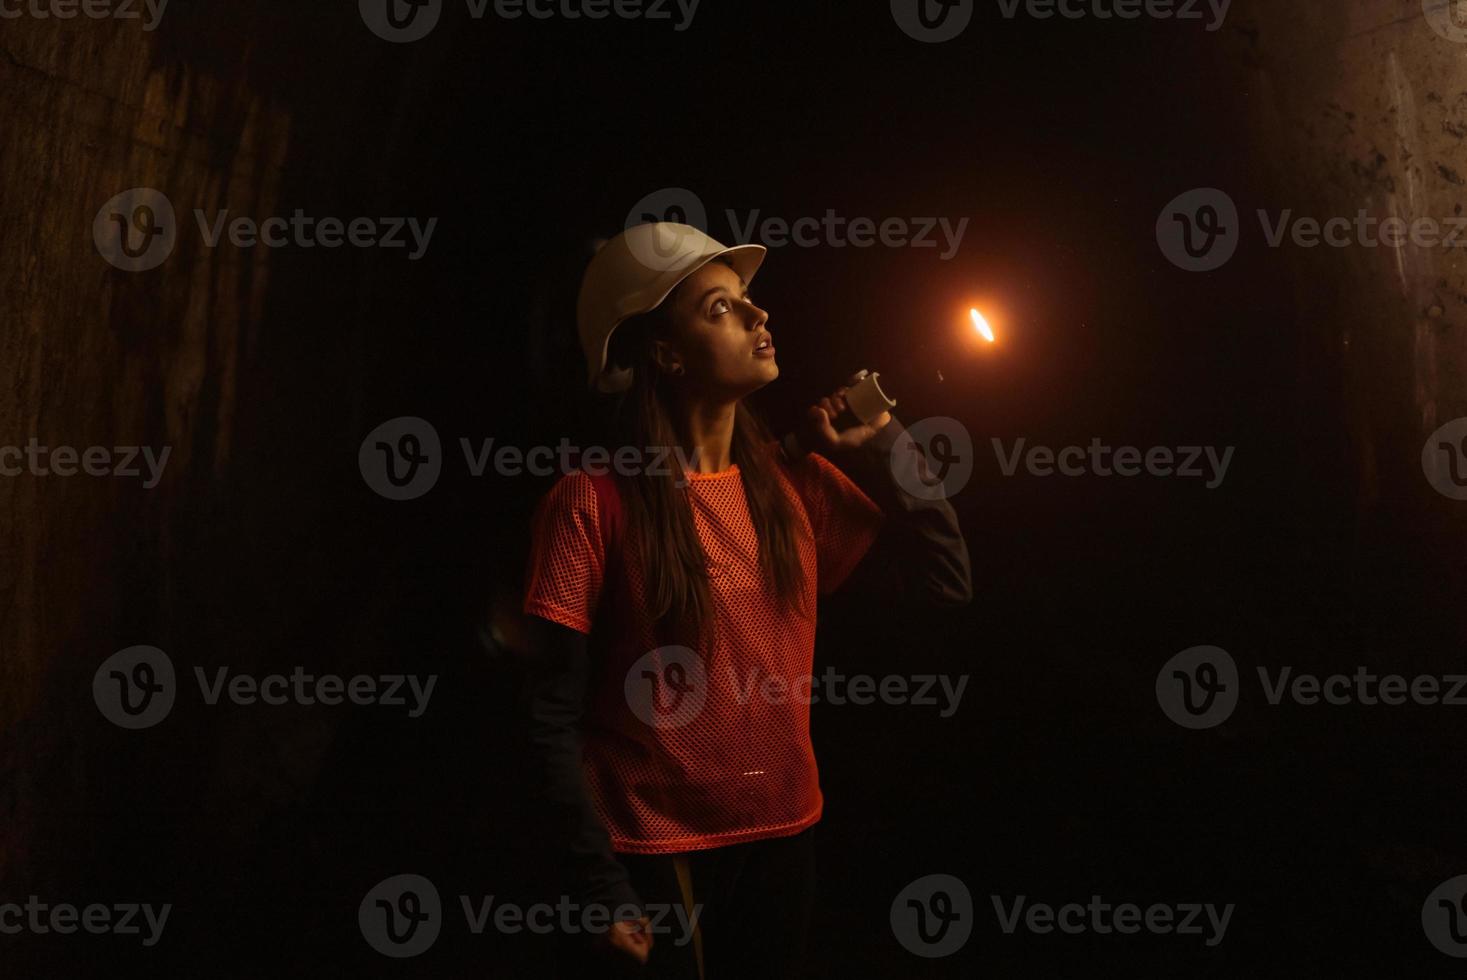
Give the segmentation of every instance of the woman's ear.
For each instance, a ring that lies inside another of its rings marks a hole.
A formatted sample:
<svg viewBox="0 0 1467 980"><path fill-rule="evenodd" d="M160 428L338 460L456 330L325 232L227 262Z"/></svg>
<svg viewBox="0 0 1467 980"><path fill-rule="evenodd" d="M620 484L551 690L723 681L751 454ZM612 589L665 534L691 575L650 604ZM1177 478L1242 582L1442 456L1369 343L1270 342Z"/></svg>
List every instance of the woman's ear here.
<svg viewBox="0 0 1467 980"><path fill-rule="evenodd" d="M673 375L681 375L684 371L684 366L681 357L672 346L663 340L659 339L653 341L653 352L655 360L659 368L663 373Z"/></svg>

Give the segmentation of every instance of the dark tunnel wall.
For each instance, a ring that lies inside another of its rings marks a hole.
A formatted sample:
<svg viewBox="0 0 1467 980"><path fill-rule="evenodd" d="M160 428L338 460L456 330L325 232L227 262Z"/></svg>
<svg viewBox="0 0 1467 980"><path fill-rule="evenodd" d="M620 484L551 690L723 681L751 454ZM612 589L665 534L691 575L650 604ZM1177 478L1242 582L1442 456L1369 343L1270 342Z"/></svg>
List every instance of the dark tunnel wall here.
<svg viewBox="0 0 1467 980"><path fill-rule="evenodd" d="M251 865L273 819L294 820L339 757L362 737L340 718L299 709L211 714L182 702L170 723L193 737L123 732L100 718L88 692L100 661L132 643L163 647L181 664L264 671L304 661L347 673L395 662L396 603L435 558L413 542L451 537L440 514L390 515L406 526L384 540L380 501L363 493L355 449L372 425L432 396L393 388L390 369L424 327L407 296L435 292L448 323L476 315L471 289L447 285L378 253L209 249L191 233L159 269L130 275L101 260L89 232L102 203L132 186L165 187L185 229L193 208L265 216L307 204L319 214L403 213L405 187L421 187L414 121L431 106L439 119L480 111L433 101L444 58L478 49L460 37L402 51L382 45L320 7L239 0L174 7L156 32L100 29L84 20L0 25L0 226L3 230L0 443L171 447L164 477L150 490L129 479L0 478L0 881L6 894L73 893L105 874L116 887L173 882L201 852L219 869ZM1228 34L1203 65L1218 95L1205 109L1246 139L1233 166L1249 175L1237 200L1254 249L1262 247L1254 207L1316 215L1455 216L1467 205L1467 65L1460 46L1399 24L1420 5L1392 0L1237 2ZM1467 414L1467 265L1457 252L1407 249L1292 249L1280 260L1299 324L1293 390L1240 392L1239 398L1279 400L1280 425L1318 435L1312 473L1346 477L1340 556L1382 579L1409 573L1456 618L1466 515L1421 480L1421 444L1440 423ZM424 390L484 352L450 343L415 347L413 364ZM1428 573L1396 567L1403 554L1434 563ZM223 869L201 879L200 892L225 884Z"/></svg>
<svg viewBox="0 0 1467 980"><path fill-rule="evenodd" d="M1435 220L1448 235L1447 222L1467 212L1467 68L1458 45L1422 27L1420 3L1363 2L1248 5L1254 28L1234 34L1226 74L1218 76L1218 87L1236 96L1249 128L1248 157L1269 197L1250 205L1268 209L1274 222L1284 209L1323 221L1336 216ZM1340 404L1350 424L1342 445L1355 494L1356 534L1366 549L1372 524L1413 525L1431 550L1460 570L1462 514L1421 480L1420 450L1429 433L1467 411L1467 261L1461 249L1424 246L1409 239L1402 248L1281 248L1279 258L1290 270L1301 328L1299 378L1305 425L1333 415ZM1262 228L1240 201L1254 243L1263 243Z"/></svg>
<svg viewBox="0 0 1467 980"><path fill-rule="evenodd" d="M373 43L343 44L328 10L259 2L177 5L155 30L84 20L3 23L0 87L3 91L0 208L6 229L0 415L8 444L170 447L171 455L155 488L142 489L138 480L35 477L2 480L0 695L6 736L0 743L0 875L9 891L63 893L120 853L151 866L142 843L237 845L266 812L302 795L332 737L304 712L178 719L197 739L132 739L99 719L87 693L103 652L148 643L186 661L253 671L322 642L327 626L346 640L310 654L311 663L349 654L357 665L375 656L371 563L348 583L331 573L358 548L342 459L353 465L369 363L384 340L370 328L375 257L205 247L190 211L264 217L307 204L316 214L387 213L394 167L392 128L412 104L411 56L375 63L385 52ZM167 189L181 228L175 252L154 271L125 273L102 262L88 229L104 201L137 185ZM363 133L379 134L380 145L362 153Z"/></svg>

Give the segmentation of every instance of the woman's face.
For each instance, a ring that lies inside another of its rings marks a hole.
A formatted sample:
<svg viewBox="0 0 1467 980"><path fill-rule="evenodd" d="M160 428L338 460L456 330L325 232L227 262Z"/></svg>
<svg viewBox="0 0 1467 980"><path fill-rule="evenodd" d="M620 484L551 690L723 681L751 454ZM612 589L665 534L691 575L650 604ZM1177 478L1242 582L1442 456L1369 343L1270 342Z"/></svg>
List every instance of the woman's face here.
<svg viewBox="0 0 1467 980"><path fill-rule="evenodd" d="M668 300L669 328L659 343L658 357L665 370L681 366L681 375L676 379L706 397L733 400L753 392L779 376L772 337L767 329L768 314L751 302L746 286L732 267L717 261L707 264L683 281Z"/></svg>

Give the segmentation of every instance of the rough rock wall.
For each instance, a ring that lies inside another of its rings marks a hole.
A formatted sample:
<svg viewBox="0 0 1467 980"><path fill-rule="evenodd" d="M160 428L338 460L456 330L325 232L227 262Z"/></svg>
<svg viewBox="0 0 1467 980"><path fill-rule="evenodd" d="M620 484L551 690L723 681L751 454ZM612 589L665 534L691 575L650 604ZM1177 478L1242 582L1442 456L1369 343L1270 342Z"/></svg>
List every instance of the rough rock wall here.
<svg viewBox="0 0 1467 980"><path fill-rule="evenodd" d="M1442 425L1467 414L1467 231L1451 222L1467 218L1467 23L1457 11L1461 4L1412 0L1269 2L1237 3L1230 21L1228 55L1216 82L1236 105L1252 139L1242 151L1267 191L1266 199L1238 202L1250 247L1268 247L1255 210L1265 208L1274 227L1287 209L1293 218L1349 219L1351 231L1334 231L1350 245L1298 247L1286 240L1274 258L1289 265L1301 330L1299 423L1307 431L1339 413L1348 420L1347 444L1360 548L1372 548L1373 526L1415 526L1424 545L1453 562L1467 521L1459 505L1433 492L1422 478L1421 451L1427 436ZM1388 218L1403 219L1407 230L1401 248L1363 243L1357 226L1378 241ZM1455 248L1429 238L1430 224L1414 239L1409 227L1426 219L1434 221L1442 239L1455 235Z"/></svg>
<svg viewBox="0 0 1467 980"><path fill-rule="evenodd" d="M234 1L169 7L153 31L136 21L21 17L0 22L0 218L7 261L0 265L0 443L16 446L143 447L170 454L154 487L140 477L24 473L0 481L0 852L0 877L9 892L59 894L115 865L120 879L150 863L148 842L196 840L211 820L243 829L274 803L299 793L329 736L295 713L195 716L180 704L172 733L124 731L102 720L91 698L92 674L110 652L136 644L156 645L182 663L226 664L238 672L292 657L323 628L327 555L343 548L340 491L354 453L290 452L291 446L351 447L360 437L360 387L369 346L360 316L371 304L372 256L209 246L193 211L264 218L304 205L321 214L370 213L392 168L392 133L412 59L367 37L353 12ZM127 272L105 261L92 227L105 202L138 186L159 191L176 211L176 241L161 265ZM238 774L228 786L210 781L219 770ZM335 624L347 636L370 625Z"/></svg>

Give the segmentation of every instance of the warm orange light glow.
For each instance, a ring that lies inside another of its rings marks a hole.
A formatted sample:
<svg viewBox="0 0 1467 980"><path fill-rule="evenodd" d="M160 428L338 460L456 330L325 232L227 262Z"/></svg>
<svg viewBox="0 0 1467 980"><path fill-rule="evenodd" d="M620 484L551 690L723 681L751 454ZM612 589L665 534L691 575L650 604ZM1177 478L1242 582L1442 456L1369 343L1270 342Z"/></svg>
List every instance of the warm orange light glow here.
<svg viewBox="0 0 1467 980"><path fill-rule="evenodd" d="M970 308L970 317L977 332L988 342L994 342L995 337L991 328L987 321L979 312L976 308Z"/></svg>

